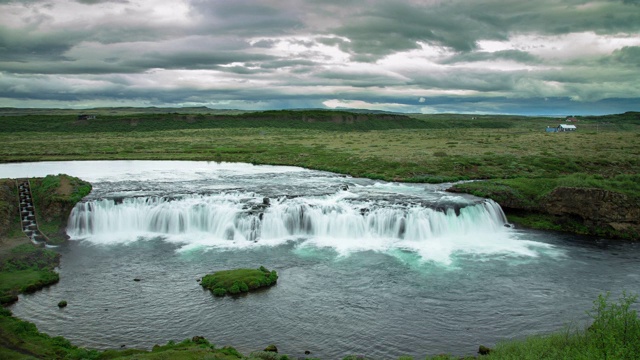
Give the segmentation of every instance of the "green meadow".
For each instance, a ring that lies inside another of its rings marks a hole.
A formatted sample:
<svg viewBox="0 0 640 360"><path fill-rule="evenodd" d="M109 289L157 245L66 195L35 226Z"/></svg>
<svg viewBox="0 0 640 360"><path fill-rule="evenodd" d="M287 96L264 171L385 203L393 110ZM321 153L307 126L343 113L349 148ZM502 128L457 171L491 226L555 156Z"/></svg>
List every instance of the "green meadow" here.
<svg viewBox="0 0 640 360"><path fill-rule="evenodd" d="M383 114L364 115L341 112L307 111L273 111L232 115L192 114L158 114L98 115L95 120L78 120L76 116L66 115L0 116L0 162L59 160L126 159L234 161L262 164L292 165L378 179L415 182L437 182L466 179L557 178L578 173L602 176L604 180L620 175L638 174L640 166L640 113L578 118L576 133L545 133L546 126L556 126L562 121L554 118L499 116L433 115L391 116L387 120Z"/></svg>

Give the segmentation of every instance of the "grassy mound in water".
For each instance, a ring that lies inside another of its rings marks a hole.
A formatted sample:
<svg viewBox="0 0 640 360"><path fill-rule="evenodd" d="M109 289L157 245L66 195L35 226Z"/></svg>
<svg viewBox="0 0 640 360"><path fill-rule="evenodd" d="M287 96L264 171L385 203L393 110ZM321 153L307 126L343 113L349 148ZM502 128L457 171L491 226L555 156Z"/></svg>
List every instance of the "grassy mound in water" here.
<svg viewBox="0 0 640 360"><path fill-rule="evenodd" d="M277 282L278 276L275 270L271 271L262 266L258 269L239 269L219 271L212 274L207 275L202 278L201 285L203 288L208 289L216 296L224 296L229 293L233 295L247 292L261 288L272 286Z"/></svg>

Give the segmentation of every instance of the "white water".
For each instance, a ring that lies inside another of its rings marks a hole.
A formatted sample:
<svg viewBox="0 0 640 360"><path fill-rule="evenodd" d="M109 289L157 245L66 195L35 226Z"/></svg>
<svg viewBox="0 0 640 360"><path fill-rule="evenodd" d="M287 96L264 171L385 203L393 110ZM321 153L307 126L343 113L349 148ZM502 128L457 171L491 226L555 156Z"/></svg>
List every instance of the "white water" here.
<svg viewBox="0 0 640 360"><path fill-rule="evenodd" d="M499 253L530 256L537 256L531 248L542 244L512 239L503 212L495 202L488 200L469 202L462 207L438 210L418 204L401 205L371 200L360 200L358 195L347 191L341 191L333 195L271 199L268 206L263 204L263 197L247 192L234 192L211 195L191 195L178 198L150 197L125 198L120 202L110 199L97 199L78 204L70 216L67 230L72 239L84 239L103 244L134 241L141 238L163 237L167 240L184 244L183 250L201 246L228 248L241 248L257 246L275 246L290 241L297 241L299 246L330 247L343 256L355 251L380 251L405 250L419 253L424 259L449 264L453 253L460 252L487 254Z"/></svg>
<svg viewBox="0 0 640 360"><path fill-rule="evenodd" d="M250 164L177 161L75 161L10 164L0 165L0 177L23 177L65 173L93 182L93 192L75 208L69 220L68 232L72 239L106 245L158 238L181 245L180 249L211 248L237 249L281 245L292 241L297 249L329 248L344 256L359 251L374 251L400 256L407 252L418 255L421 259L449 265L458 254L483 258L486 254L513 257L535 257L542 253L554 253L553 246L527 239L523 233L505 227L506 220L499 206L491 201L466 195L445 193L446 185L404 184L358 179L330 173L285 166L255 166ZM270 199L270 206L261 206L265 197Z"/></svg>

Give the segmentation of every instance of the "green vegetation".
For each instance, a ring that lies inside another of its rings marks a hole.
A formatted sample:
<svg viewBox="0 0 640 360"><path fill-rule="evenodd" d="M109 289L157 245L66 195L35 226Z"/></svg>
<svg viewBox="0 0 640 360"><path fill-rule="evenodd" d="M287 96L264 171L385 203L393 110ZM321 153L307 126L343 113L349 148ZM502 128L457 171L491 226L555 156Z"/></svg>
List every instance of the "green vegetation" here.
<svg viewBox="0 0 640 360"><path fill-rule="evenodd" d="M627 174L637 174L640 163L640 113L630 113L594 118L581 118L576 134L544 133L545 127L558 125L558 119L527 117L447 115L415 115L411 117L381 114L359 114L329 111L274 111L234 115L184 114L145 114L101 116L94 120L79 122L75 116L0 116L0 141L8 145L0 149L0 162L56 160L109 159L131 159L233 161L261 164L293 165L379 179L418 182L434 182L468 179L537 178L558 178L578 172L600 175L604 178Z"/></svg>
<svg viewBox="0 0 640 360"><path fill-rule="evenodd" d="M0 238L5 237L14 237L22 235L18 205L18 194L16 180L4 179L0 179Z"/></svg>
<svg viewBox="0 0 640 360"><path fill-rule="evenodd" d="M147 351L135 349L101 351L81 348L73 345L67 340L59 336L55 337L39 332L34 324L13 317L8 309L0 309L0 358L5 359L59 359L72 360L89 359L93 360L110 359L180 359L188 360L205 359L233 360L235 359L245 359L238 351L231 347L224 347L218 348L200 336L177 343L172 341L162 346L155 345L151 351Z"/></svg>
<svg viewBox="0 0 640 360"><path fill-rule="evenodd" d="M526 178L500 179L456 184L451 191L470 193L474 195L493 199L502 205L510 222L531 228L566 231L574 233L635 240L640 237L638 220L626 220L628 227L614 227L609 225L629 218L630 209L638 208L640 201L640 174L626 174L609 177L580 173L574 173L565 176L553 178ZM558 207L554 202L561 199L567 208L572 208L573 214L555 215L549 213L549 207ZM595 195L581 194L575 189L595 189L612 192L619 195ZM551 196L552 192L562 189L570 189L563 195ZM592 201L581 201L577 196L581 196ZM605 205L607 210L599 211ZM601 200L606 196L608 200Z"/></svg>
<svg viewBox="0 0 640 360"><path fill-rule="evenodd" d="M235 295L271 286L276 284L278 276L275 270L271 271L262 266L258 269L240 269L219 271L212 274L209 274L203 277L200 284L203 288L208 289L216 296L224 296L227 294Z"/></svg>
<svg viewBox="0 0 640 360"><path fill-rule="evenodd" d="M498 344L490 355L486 357L487 360L500 359L595 359L637 359L640 352L640 320L636 311L631 308L636 301L638 296L624 294L617 302L610 301L610 295L600 295L594 302L592 310L588 312L594 323L586 329L577 329L569 327L562 331L549 335L535 336L519 341L509 341Z"/></svg>
<svg viewBox="0 0 640 360"><path fill-rule="evenodd" d="M640 174L625 174L617 175L606 178L601 175L588 174L577 172L560 177L552 178L520 178L493 180L460 184L455 187L459 189L463 189L474 195L484 197L490 197L497 201L516 200L525 207L534 207L546 195L556 188L561 187L586 188L597 188L616 192L636 197L640 194Z"/></svg>
<svg viewBox="0 0 640 360"><path fill-rule="evenodd" d="M66 241L65 230L68 217L72 209L82 198L90 193L91 189L90 184L77 178L62 174L57 175L49 175L44 178L31 179L31 188L34 200L38 225L40 230L49 238L49 242L53 244L58 244Z"/></svg>
<svg viewBox="0 0 640 360"><path fill-rule="evenodd" d="M32 293L44 287L59 282L59 275L52 270L59 264L59 254L49 250L35 247L33 244L28 243L16 247L12 249L0 259L0 304L9 304L17 301L17 293Z"/></svg>

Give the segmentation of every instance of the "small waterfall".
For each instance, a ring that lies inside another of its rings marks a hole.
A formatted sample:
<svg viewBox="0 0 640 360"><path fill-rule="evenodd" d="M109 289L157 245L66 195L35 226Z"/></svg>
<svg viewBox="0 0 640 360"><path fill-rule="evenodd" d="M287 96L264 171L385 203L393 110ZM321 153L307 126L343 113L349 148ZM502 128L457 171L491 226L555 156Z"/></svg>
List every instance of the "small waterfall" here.
<svg viewBox="0 0 640 360"><path fill-rule="evenodd" d="M481 233L495 233L503 230L506 219L499 205L489 200L437 210L423 205L394 205L372 202L357 201L338 196L285 198L273 199L268 206L262 204L262 198L254 194L239 193L204 196L193 196L176 199L157 197L126 198L120 202L109 199L94 200L77 204L70 215L67 231L72 238L78 239L96 236L142 236L157 235L161 236L188 235L211 238L221 241L245 241L256 242L290 238L319 238L365 242L375 238L398 241L418 242L438 237L465 236Z"/></svg>

